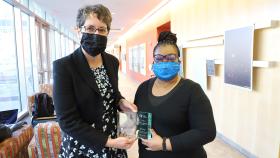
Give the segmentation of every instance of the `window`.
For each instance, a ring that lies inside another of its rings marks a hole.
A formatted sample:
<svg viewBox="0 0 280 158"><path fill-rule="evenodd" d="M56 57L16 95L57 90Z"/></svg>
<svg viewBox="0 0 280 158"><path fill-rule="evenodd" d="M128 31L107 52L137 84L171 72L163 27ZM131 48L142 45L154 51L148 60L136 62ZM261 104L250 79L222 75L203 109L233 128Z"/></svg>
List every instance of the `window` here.
<svg viewBox="0 0 280 158"><path fill-rule="evenodd" d="M65 39L64 37L65 49L65 56L71 53L69 53L70 51L69 44L68 40L69 38L65 36L64 35Z"/></svg>
<svg viewBox="0 0 280 158"><path fill-rule="evenodd" d="M17 61L18 76L19 82L19 86L21 107L20 111L24 111L27 110L27 91L25 73L25 63L24 58L23 35L21 13L20 9L16 8L14 8L15 23L16 43Z"/></svg>
<svg viewBox="0 0 280 158"><path fill-rule="evenodd" d="M34 93L39 91L39 84L50 83L52 76L52 62L57 59L69 54L73 52L74 48L80 46L72 40L76 38L71 34L50 15L48 14L32 0L17 0L16 6L13 6L5 1L0 1L0 57L0 111L4 110L17 109L23 114L27 109L27 96L33 95ZM28 15L28 11L26 12L27 8L41 18L36 19L36 17ZM53 24L53 28L49 26Z"/></svg>
<svg viewBox="0 0 280 158"><path fill-rule="evenodd" d="M48 34L49 30L47 25L43 25L42 23L38 22L36 22L35 29L35 34L36 52L36 56L38 64L38 78L39 84L51 83L50 82L50 70L49 49L49 45Z"/></svg>
<svg viewBox="0 0 280 158"><path fill-rule="evenodd" d="M65 38L63 34L60 34L60 38L61 42L60 41L61 47L61 57L64 57L66 52L65 50L66 50L65 42Z"/></svg>
<svg viewBox="0 0 280 158"><path fill-rule="evenodd" d="M50 53L50 57L51 63L50 61L51 73L53 69L52 68L52 64L53 62L56 58L56 52L55 37L55 31L51 29L49 31L49 45ZM52 78L53 80L52 72L50 75L51 82L52 84Z"/></svg>
<svg viewBox="0 0 280 158"><path fill-rule="evenodd" d="M62 57L61 48L60 40L60 36L59 32L55 31L55 37L56 51L56 59L60 59L58 58Z"/></svg>
<svg viewBox="0 0 280 158"><path fill-rule="evenodd" d="M32 1L29 1L29 9L37 15L43 19L47 19L45 17L45 12L34 0L30 0Z"/></svg>
<svg viewBox="0 0 280 158"><path fill-rule="evenodd" d="M16 54L15 35L14 21L12 20L14 19L13 14L13 7L5 2L4 1L0 1L0 44L1 42L0 49L0 58L1 56L0 65L0 110L17 109L22 110L21 107L20 97L19 90L18 73L17 64L17 58L15 58Z"/></svg>
<svg viewBox="0 0 280 158"><path fill-rule="evenodd" d="M55 39L55 31L54 30L50 30L49 33L49 42L50 54L51 64L56 58L56 54Z"/></svg>
<svg viewBox="0 0 280 158"><path fill-rule="evenodd" d="M74 52L74 43L72 39L70 39L68 40L69 44L68 43L69 50L68 54L70 54Z"/></svg>
<svg viewBox="0 0 280 158"><path fill-rule="evenodd" d="M33 94L34 90L33 72L32 69L32 55L31 51L30 34L30 26L29 17L27 14L23 13L21 13L22 25L22 37L24 54L24 58L25 78L27 94L29 96Z"/></svg>
<svg viewBox="0 0 280 158"><path fill-rule="evenodd" d="M50 75L49 64L50 66L49 62L48 43L48 34L47 36L48 31L47 27L43 26L42 25L41 32L41 59L43 75L43 79L42 83L49 83Z"/></svg>
<svg viewBox="0 0 280 158"><path fill-rule="evenodd" d="M29 4L28 0L21 0L20 3L24 5L24 6L28 8L28 4Z"/></svg>
<svg viewBox="0 0 280 158"><path fill-rule="evenodd" d="M36 52L37 47L36 42L37 39L36 34L37 33L35 18L31 16L29 17L30 25L30 39L31 45L32 61L33 78L34 87L34 91L37 92L39 91L39 80L38 69L37 50Z"/></svg>

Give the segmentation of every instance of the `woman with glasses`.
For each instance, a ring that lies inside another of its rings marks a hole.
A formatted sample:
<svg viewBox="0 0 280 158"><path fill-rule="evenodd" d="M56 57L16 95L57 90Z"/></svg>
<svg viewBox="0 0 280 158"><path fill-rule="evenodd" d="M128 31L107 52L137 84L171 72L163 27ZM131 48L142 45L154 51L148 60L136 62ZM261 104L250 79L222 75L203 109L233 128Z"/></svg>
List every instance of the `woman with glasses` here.
<svg viewBox="0 0 280 158"><path fill-rule="evenodd" d="M188 79L184 79L178 75L180 68L179 52L176 35L170 32L162 32L159 36L157 45L155 46L153 51L154 61L152 67L152 69L156 77L143 82L138 88L136 93L134 102L137 106L139 111L148 112L152 113L152 127L151 131L152 135L152 139L139 139L139 158L206 158L207 156L203 146L205 144L212 141L215 137L216 133L216 129L211 105L209 100L201 88L200 85Z"/></svg>
<svg viewBox="0 0 280 158"><path fill-rule="evenodd" d="M133 104L125 100L121 95L118 88L118 68L119 64L117 59L111 55L107 54L105 50L107 43L107 37L109 33L112 19L110 11L104 6L99 4L95 5L86 6L78 11L77 20L77 29L81 37L80 47L71 54L58 60L54 61L53 65L54 87L54 103L58 121L63 133L61 148L59 156L68 158L72 157L121 158L127 158L126 149L130 148L135 140L124 137L117 137L117 110L128 111L137 111L137 107Z"/></svg>

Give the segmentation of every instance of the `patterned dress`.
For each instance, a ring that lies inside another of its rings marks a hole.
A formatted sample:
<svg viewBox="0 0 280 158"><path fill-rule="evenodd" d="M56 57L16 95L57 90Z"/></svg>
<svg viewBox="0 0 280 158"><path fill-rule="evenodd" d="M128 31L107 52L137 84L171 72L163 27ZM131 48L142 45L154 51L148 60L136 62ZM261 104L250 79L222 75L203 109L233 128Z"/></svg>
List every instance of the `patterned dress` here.
<svg viewBox="0 0 280 158"><path fill-rule="evenodd" d="M102 121L103 133L107 133L111 135L108 137L115 138L117 137L117 109L112 104L114 101L113 94L114 92L111 84L108 77L106 70L103 65L99 67L92 70L97 84L101 95L103 99L103 108ZM87 157L96 158L127 158L126 150L122 150L113 148L106 148L108 147L103 148L101 152L96 152L84 145L79 143L78 140L76 140L72 137L64 133L62 141L61 151L59 157L62 158L72 158L70 157L77 158ZM92 124L92 127L95 128L95 124Z"/></svg>

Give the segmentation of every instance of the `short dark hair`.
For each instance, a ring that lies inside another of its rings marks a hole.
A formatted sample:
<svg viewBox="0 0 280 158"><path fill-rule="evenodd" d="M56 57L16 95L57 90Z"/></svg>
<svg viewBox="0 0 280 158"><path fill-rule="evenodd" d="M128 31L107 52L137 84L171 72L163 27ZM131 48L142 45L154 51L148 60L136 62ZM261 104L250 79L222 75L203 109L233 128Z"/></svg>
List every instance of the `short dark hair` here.
<svg viewBox="0 0 280 158"><path fill-rule="evenodd" d="M97 4L95 5L88 5L84 7L79 9L78 12L76 19L76 26L79 28L85 24L86 18L87 18L92 14L96 14L98 19L103 22L107 25L107 30L110 31L112 19L112 17L111 13L108 8L101 4Z"/></svg>
<svg viewBox="0 0 280 158"><path fill-rule="evenodd" d="M158 38L158 42L154 48L153 51L153 55L154 55L156 50L161 46L170 45L174 47L177 51L178 55L179 58L180 56L180 52L178 47L176 43L177 43L177 39L176 34L173 33L169 31L163 31L165 32L161 32Z"/></svg>

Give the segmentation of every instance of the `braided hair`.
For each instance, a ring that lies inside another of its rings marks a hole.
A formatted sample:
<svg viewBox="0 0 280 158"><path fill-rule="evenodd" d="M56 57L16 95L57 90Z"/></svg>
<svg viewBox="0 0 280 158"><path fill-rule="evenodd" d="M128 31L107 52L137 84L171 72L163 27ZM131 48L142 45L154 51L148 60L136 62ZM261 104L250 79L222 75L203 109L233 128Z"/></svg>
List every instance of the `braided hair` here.
<svg viewBox="0 0 280 158"><path fill-rule="evenodd" d="M157 49L161 46L170 45L174 47L177 51L178 55L179 58L180 56L180 52L178 47L176 43L177 43L177 39L176 34L173 33L169 31L163 31L165 32L161 32L158 38L158 42L154 48L153 51L153 55Z"/></svg>

